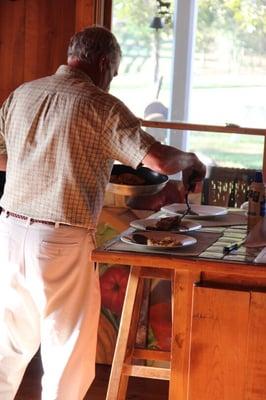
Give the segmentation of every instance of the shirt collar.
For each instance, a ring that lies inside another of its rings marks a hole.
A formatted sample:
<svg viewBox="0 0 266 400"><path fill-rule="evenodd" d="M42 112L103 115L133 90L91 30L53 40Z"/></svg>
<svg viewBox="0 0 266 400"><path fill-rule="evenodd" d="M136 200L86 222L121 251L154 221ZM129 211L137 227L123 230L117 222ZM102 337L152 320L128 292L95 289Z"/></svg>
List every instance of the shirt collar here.
<svg viewBox="0 0 266 400"><path fill-rule="evenodd" d="M91 78L83 71L77 68L71 67L67 65L62 65L57 69L56 74L62 74L72 76L78 78L82 78L82 79L90 82L93 83Z"/></svg>

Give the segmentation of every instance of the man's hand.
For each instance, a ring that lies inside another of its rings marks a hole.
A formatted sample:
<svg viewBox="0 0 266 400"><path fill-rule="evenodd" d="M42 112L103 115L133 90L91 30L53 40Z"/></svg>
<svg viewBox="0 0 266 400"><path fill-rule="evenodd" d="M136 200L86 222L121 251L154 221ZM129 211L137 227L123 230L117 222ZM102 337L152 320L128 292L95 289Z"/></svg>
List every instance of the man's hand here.
<svg viewBox="0 0 266 400"><path fill-rule="evenodd" d="M198 158L194 153L195 161L193 167L188 168L184 170L182 174L184 187L185 188L185 192L194 192L196 185L196 183L202 181L204 178L206 174L206 167Z"/></svg>

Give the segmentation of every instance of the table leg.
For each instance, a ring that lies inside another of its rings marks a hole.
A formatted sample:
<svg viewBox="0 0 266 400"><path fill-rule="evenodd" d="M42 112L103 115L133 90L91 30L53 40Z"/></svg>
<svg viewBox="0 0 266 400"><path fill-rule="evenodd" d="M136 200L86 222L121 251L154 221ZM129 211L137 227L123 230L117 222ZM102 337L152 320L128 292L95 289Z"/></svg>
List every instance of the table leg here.
<svg viewBox="0 0 266 400"><path fill-rule="evenodd" d="M191 311L192 307L192 303L193 283L199 279L198 274L192 274L186 270L182 272L178 271L174 271L174 276L172 282L172 300L173 314L172 333L171 356L171 374L169 388L169 400L188 400L188 384L189 362L190 340Z"/></svg>

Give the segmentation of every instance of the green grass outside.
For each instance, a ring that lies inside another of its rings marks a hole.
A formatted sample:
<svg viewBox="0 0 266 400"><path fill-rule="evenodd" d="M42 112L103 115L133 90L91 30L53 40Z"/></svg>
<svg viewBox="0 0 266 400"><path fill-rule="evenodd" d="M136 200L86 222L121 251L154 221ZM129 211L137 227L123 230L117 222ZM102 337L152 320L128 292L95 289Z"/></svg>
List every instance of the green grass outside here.
<svg viewBox="0 0 266 400"><path fill-rule="evenodd" d="M191 151L195 151L203 154L213 160L216 164L231 167L261 169L262 165L263 150L264 138L259 136L241 135L234 134L230 135L226 134L208 133L195 133L191 132L189 138L189 147Z"/></svg>

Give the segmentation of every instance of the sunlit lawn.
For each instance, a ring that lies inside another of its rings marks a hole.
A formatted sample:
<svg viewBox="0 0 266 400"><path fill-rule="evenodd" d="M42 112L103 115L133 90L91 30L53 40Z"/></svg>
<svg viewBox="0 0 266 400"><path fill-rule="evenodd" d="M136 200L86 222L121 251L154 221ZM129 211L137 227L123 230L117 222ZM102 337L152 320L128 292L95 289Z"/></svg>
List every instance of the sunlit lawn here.
<svg viewBox="0 0 266 400"><path fill-rule="evenodd" d="M262 137L246 135L228 134L212 133L190 133L189 142L190 149L206 155L217 164L220 165L235 167L250 168L261 169L262 165L262 155L264 138Z"/></svg>

